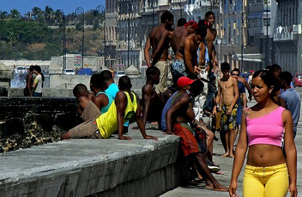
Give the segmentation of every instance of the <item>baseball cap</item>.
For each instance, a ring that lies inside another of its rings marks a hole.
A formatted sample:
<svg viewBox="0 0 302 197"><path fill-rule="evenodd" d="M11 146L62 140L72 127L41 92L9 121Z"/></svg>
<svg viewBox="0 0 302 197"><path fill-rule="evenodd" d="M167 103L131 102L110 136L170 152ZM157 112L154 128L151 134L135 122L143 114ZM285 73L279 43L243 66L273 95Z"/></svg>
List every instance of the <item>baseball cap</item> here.
<svg viewBox="0 0 302 197"><path fill-rule="evenodd" d="M180 88L185 86L188 85L192 84L195 80L193 80L187 77L180 77L177 81L177 86L180 87Z"/></svg>

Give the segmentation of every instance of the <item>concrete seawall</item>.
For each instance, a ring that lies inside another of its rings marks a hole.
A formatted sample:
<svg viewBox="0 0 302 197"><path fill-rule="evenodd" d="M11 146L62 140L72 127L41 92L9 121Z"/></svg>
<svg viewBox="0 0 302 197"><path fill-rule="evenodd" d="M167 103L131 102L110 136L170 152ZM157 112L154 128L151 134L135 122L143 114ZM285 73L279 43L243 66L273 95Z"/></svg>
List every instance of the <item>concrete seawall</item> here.
<svg viewBox="0 0 302 197"><path fill-rule="evenodd" d="M148 133L159 137L158 141L143 139L139 131L131 131L128 136L132 137L133 141L121 141L115 138L94 140L88 139L75 139L37 146L22 150L2 154L0 158L0 197L25 196L43 196L47 197L62 196L115 196L158 196L163 193L178 186L180 178L178 159L180 144L179 138L175 136L168 136L162 135L160 131L155 131L147 130Z"/></svg>

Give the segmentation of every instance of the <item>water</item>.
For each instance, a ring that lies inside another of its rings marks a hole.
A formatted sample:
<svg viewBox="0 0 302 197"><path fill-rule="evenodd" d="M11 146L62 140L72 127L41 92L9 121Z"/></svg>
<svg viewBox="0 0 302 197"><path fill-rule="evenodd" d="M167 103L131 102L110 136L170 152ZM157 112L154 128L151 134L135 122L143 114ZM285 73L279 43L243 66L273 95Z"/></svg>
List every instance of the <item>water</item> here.
<svg viewBox="0 0 302 197"><path fill-rule="evenodd" d="M13 79L11 79L11 88L24 88L26 85L26 77L28 73L28 71L26 70L24 71L15 71L13 75ZM49 79L49 72L50 71L44 70L42 72L44 76L45 80L43 83L43 87L49 87L50 84Z"/></svg>
<svg viewBox="0 0 302 197"><path fill-rule="evenodd" d="M13 77L13 79L11 79L11 87L14 88L24 88L26 85L26 77L28 73L27 71L22 72L22 71L18 72L14 72Z"/></svg>

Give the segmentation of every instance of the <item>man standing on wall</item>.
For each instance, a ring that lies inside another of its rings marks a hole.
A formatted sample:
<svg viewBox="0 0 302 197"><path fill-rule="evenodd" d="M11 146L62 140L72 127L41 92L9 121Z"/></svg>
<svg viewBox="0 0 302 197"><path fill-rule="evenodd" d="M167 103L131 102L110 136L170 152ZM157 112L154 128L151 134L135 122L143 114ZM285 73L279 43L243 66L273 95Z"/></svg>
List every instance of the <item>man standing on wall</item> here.
<svg viewBox="0 0 302 197"><path fill-rule="evenodd" d="M158 26L152 29L147 39L144 51L145 59L148 67L153 66L157 67L160 71L160 82L155 88L156 93L159 94L163 93L166 89L167 86L166 81L167 83L168 69L168 61L167 63L168 55L168 49L170 45L169 31L171 31L174 19L173 14L168 11L166 11L162 14L161 19L161 24ZM151 59L149 51L152 48Z"/></svg>

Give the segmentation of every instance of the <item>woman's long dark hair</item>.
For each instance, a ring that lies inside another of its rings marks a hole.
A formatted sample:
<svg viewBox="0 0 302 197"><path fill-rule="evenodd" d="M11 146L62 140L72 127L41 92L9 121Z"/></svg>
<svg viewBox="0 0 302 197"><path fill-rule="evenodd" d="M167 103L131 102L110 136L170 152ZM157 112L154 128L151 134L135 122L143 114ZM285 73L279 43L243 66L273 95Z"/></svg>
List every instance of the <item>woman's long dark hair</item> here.
<svg viewBox="0 0 302 197"><path fill-rule="evenodd" d="M42 80L42 88L43 86L44 83L43 83L45 79L45 78L41 70L41 67L37 65L36 65L32 68L35 70L40 74L41 74Z"/></svg>
<svg viewBox="0 0 302 197"><path fill-rule="evenodd" d="M272 92L273 93L279 90L280 90L281 85L279 80L275 78L273 74L270 72L266 70L258 70L260 71L256 71L253 76L253 79L258 76L261 77L261 78L267 86L269 89L272 85L274 88Z"/></svg>

